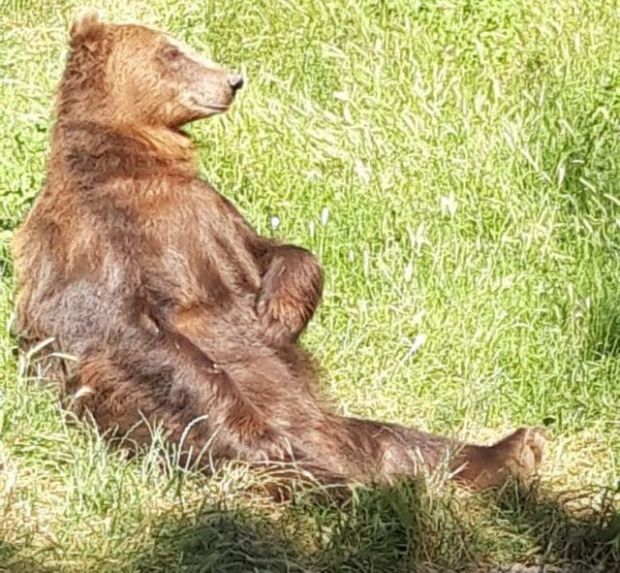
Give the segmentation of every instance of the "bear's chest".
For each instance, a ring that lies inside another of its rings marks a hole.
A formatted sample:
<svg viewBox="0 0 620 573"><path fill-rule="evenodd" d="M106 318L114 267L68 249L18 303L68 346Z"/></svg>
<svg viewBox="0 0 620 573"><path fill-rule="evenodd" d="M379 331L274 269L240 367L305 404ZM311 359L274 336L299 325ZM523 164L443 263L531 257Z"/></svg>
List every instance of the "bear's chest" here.
<svg viewBox="0 0 620 573"><path fill-rule="evenodd" d="M149 275L171 299L183 306L197 302L222 305L235 300L247 299L247 295L255 295L260 287L261 278L257 262L238 231L234 221L223 212L201 202L188 203L150 218L145 228L145 259L142 264Z"/></svg>

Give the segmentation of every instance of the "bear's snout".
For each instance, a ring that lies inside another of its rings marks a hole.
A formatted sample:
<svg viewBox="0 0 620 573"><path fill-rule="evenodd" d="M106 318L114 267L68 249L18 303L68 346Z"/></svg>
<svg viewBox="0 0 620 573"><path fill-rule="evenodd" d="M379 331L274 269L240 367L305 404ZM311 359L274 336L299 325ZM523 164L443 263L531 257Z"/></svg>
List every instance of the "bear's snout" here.
<svg viewBox="0 0 620 573"><path fill-rule="evenodd" d="M227 78L228 83L232 89L234 93L243 87L245 81L243 76L239 74L229 74Z"/></svg>

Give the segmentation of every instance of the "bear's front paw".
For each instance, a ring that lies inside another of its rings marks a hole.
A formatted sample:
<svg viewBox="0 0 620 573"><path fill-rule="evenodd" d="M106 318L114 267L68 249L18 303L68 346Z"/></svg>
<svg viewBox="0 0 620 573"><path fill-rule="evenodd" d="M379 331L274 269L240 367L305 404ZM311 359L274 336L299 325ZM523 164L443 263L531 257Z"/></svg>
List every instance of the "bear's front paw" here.
<svg viewBox="0 0 620 573"><path fill-rule="evenodd" d="M256 311L264 338L272 345L278 346L282 346L296 341L303 326L294 314L290 313L283 305L275 303L260 296L256 306Z"/></svg>

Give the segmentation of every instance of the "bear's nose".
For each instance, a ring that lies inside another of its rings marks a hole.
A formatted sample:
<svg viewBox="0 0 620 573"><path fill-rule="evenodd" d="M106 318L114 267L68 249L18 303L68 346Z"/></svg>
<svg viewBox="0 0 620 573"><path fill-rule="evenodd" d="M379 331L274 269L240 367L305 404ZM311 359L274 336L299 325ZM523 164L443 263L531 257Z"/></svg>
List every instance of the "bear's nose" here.
<svg viewBox="0 0 620 573"><path fill-rule="evenodd" d="M242 88L244 84L244 77L239 74L230 74L227 79L230 86L234 92L235 92Z"/></svg>

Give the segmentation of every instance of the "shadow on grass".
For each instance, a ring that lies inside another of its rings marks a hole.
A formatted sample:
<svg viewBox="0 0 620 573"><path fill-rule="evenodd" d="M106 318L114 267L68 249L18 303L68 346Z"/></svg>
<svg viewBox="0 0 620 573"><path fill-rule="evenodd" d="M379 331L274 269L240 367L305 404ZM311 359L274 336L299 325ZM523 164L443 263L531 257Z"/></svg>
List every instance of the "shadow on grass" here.
<svg viewBox="0 0 620 573"><path fill-rule="evenodd" d="M428 495L420 485L403 484L389 488L358 489L345 501L330 503L302 499L262 511L215 508L204 509L185 518L177 515L164 518L157 526L150 545L134 561L136 571L200 571L234 572L256 571L293 572L304 571L337 572L454 572L493 571L495 566L519 562L540 567L522 570L530 572L565 571L575 573L620 571L620 516L609 498L603 500L598 510L570 512L563 501L546 497L535 488L510 487L497 494L482 496ZM545 568L541 565L556 565L562 569Z"/></svg>
<svg viewBox="0 0 620 573"><path fill-rule="evenodd" d="M617 503L619 490L604 490L595 495L582 492L570 494L552 495L544 492L538 487L523 487L513 486L493 496L497 515L510 524L516 533L528 536L539 549L536 556L540 564L563 564L570 573L602 572L620 572L620 510Z"/></svg>
<svg viewBox="0 0 620 573"><path fill-rule="evenodd" d="M5 571L13 573L51 573L52 570L29 558L24 558L20 555L21 551L19 547L4 541L0 538L0 571Z"/></svg>
<svg viewBox="0 0 620 573"><path fill-rule="evenodd" d="M161 522L153 538L153 545L135 562L137 571L211 571L226 572L265 571L290 572L313 571L405 571L411 544L415 536L417 497L413 488L403 487L394 489L357 491L349 500L331 503L324 499L318 503L304 497L272 508L270 514L244 510L205 509L186 521L176 515Z"/></svg>
<svg viewBox="0 0 620 573"><path fill-rule="evenodd" d="M275 530L275 526L254 515L240 511L231 511L219 509L211 509L202 511L185 519L177 515L165 519L158 525L153 538L153 545L136 558L134 570L154 572L183 571L289 571L294 572L306 570L301 563L302 553Z"/></svg>
<svg viewBox="0 0 620 573"><path fill-rule="evenodd" d="M620 313L618 309L620 308L620 296L610 296L593 309L591 323L589 327L589 333L590 343L587 348L588 352L586 358L599 358L602 356L616 356L620 355ZM615 281L612 288L616 288Z"/></svg>

